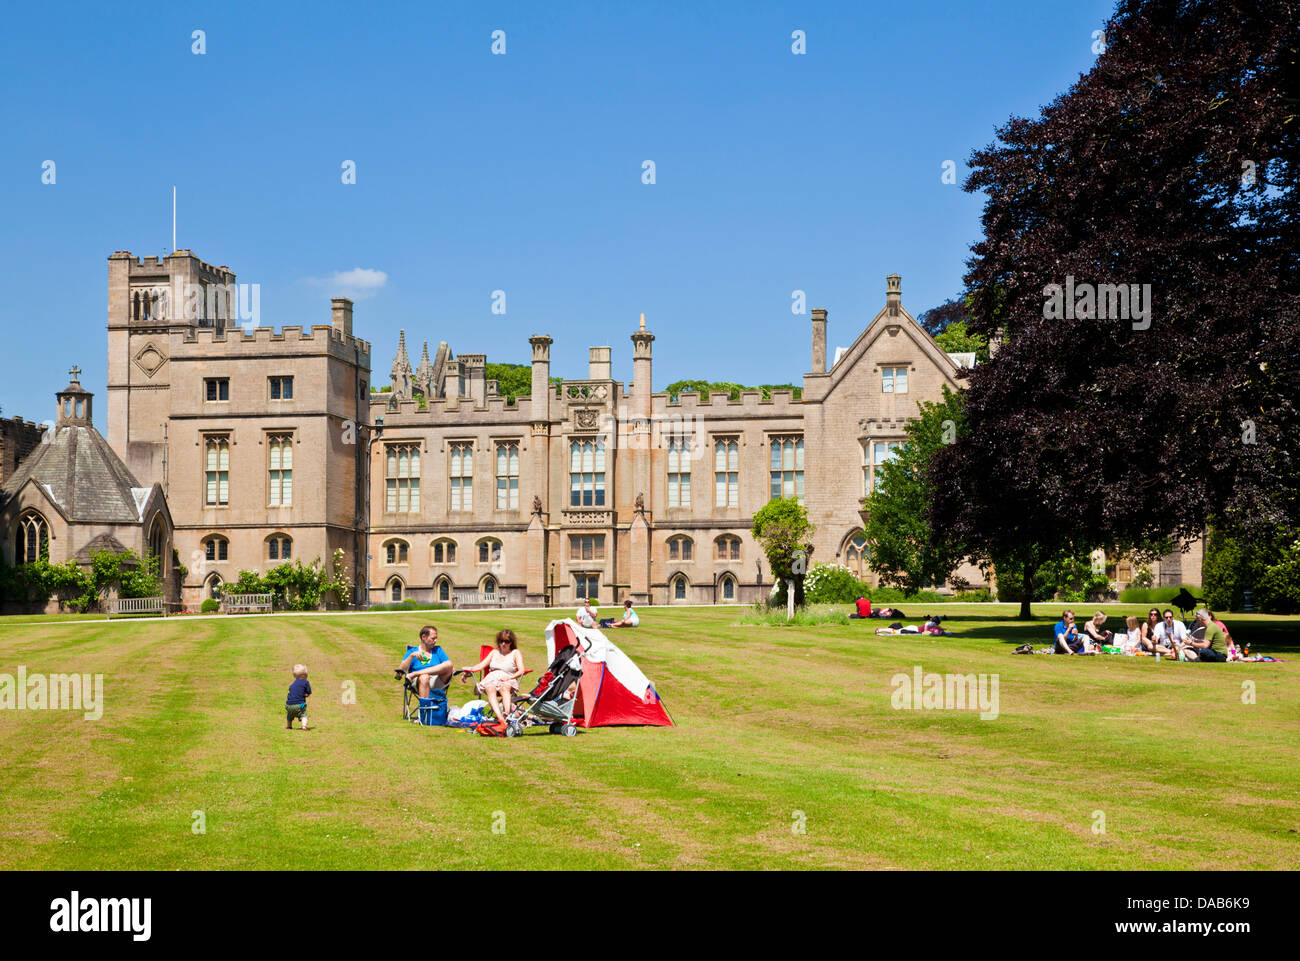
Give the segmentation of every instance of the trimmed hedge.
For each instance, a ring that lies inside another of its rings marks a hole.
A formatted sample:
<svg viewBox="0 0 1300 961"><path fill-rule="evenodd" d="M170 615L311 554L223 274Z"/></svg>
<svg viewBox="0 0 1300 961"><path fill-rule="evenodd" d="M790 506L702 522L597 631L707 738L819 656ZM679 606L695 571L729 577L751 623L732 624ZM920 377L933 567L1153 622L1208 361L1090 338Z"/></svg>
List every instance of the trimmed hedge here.
<svg viewBox="0 0 1300 961"><path fill-rule="evenodd" d="M412 599L408 599L400 602L391 603L371 604L368 610L375 611L414 611L445 610L450 609L450 605L445 603L429 603L419 602Z"/></svg>
<svg viewBox="0 0 1300 961"><path fill-rule="evenodd" d="M1127 588L1120 595L1120 602L1130 604L1151 604L1155 605L1168 604L1184 589L1196 597L1201 595L1201 587L1197 585L1181 585L1177 586L1153 588Z"/></svg>

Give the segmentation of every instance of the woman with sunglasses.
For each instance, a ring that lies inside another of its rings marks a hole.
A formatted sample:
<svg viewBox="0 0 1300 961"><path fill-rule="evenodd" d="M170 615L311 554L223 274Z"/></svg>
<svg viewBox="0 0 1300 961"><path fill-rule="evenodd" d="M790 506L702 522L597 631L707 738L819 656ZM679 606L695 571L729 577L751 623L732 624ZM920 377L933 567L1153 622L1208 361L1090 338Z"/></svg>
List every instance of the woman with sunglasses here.
<svg viewBox="0 0 1300 961"><path fill-rule="evenodd" d="M1140 649L1154 655L1156 643L1155 636L1157 626L1161 623L1161 617L1159 609L1154 607L1149 610L1147 618L1140 626Z"/></svg>

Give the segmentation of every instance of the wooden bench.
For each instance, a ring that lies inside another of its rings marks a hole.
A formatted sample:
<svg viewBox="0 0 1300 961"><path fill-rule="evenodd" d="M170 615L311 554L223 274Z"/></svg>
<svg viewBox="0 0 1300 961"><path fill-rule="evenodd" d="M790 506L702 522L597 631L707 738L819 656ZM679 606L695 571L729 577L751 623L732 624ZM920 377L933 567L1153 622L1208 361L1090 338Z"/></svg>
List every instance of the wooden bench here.
<svg viewBox="0 0 1300 961"><path fill-rule="evenodd" d="M106 615L110 620L112 616L155 614L166 616L166 605L163 596L130 598L115 598L107 603Z"/></svg>
<svg viewBox="0 0 1300 961"><path fill-rule="evenodd" d="M221 608L225 614L238 613L271 612L273 595L268 593L265 594L227 594L222 597Z"/></svg>

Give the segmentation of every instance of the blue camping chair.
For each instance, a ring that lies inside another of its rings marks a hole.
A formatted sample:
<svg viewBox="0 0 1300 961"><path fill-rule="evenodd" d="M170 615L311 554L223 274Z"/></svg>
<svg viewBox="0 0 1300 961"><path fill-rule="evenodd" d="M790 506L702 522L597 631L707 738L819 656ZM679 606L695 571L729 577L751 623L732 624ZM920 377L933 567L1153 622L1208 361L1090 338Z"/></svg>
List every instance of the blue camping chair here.
<svg viewBox="0 0 1300 961"><path fill-rule="evenodd" d="M412 723L431 726L445 726L448 718L448 702L445 688L431 689L428 697L420 698L417 687L400 668L394 674L403 681L403 719ZM403 656L403 663L413 652L418 650L418 646L408 646Z"/></svg>

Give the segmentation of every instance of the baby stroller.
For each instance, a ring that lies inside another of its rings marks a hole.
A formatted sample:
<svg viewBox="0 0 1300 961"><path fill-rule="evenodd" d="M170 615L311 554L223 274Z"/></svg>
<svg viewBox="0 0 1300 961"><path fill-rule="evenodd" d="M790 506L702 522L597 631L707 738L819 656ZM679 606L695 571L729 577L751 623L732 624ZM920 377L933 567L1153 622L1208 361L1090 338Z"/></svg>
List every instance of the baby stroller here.
<svg viewBox="0 0 1300 961"><path fill-rule="evenodd" d="M420 698L417 686L402 669L398 668L394 672L394 677L402 681L403 691L403 719L412 723L433 726L446 725L448 710L447 697L445 687L431 687L428 698ZM403 656L403 662L415 651L419 650L418 646L408 646Z"/></svg>
<svg viewBox="0 0 1300 961"><path fill-rule="evenodd" d="M578 727L573 721L573 713L576 700L576 686L583 672L583 652L578 644L570 644L558 650L551 664L530 693L520 697L505 720L505 737L520 736L525 728L548 723L550 733L573 737ZM564 696L574 686L573 697Z"/></svg>

